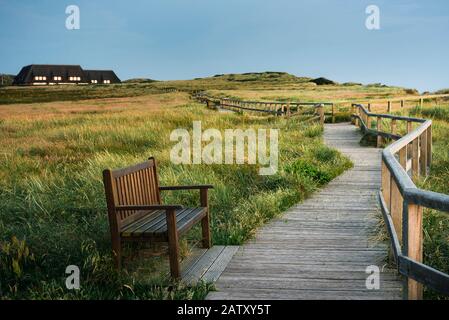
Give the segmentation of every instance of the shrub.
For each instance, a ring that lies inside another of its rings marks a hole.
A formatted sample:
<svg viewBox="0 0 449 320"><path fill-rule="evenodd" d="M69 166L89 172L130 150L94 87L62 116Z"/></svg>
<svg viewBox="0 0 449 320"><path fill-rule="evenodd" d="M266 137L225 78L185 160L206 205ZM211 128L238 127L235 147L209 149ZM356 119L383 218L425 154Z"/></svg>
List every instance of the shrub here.
<svg viewBox="0 0 449 320"><path fill-rule="evenodd" d="M310 162L300 159L285 168L285 171L292 174L295 174L301 177L308 178L320 184L324 184L329 182L332 178L330 174L326 172L321 170L318 166Z"/></svg>

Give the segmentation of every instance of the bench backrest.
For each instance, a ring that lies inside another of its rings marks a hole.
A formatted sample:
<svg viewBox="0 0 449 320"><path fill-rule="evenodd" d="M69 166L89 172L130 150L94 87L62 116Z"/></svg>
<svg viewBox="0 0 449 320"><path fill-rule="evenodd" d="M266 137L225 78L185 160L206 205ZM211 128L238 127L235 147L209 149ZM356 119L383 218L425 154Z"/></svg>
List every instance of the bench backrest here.
<svg viewBox="0 0 449 320"><path fill-rule="evenodd" d="M161 202L156 162L152 156L148 161L132 166L115 170L104 170L103 175L108 211L111 228L118 230L146 214L146 212L139 210L116 211L116 206L121 205L145 205L160 204Z"/></svg>

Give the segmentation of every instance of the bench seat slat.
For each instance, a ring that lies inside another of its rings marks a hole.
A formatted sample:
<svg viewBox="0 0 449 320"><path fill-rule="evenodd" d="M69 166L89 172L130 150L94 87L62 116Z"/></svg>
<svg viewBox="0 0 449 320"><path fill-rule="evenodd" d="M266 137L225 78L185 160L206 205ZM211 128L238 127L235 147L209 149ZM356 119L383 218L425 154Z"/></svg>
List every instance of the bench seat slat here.
<svg viewBox="0 0 449 320"><path fill-rule="evenodd" d="M146 224L138 228L133 230L132 235L139 235L144 234L148 235L153 234L160 234L164 231L158 232L158 229L162 228L166 223L166 214L164 210L160 215L159 212L157 218ZM190 211L190 209L187 208L185 209L176 210L175 212L177 217L177 221L180 217L182 217Z"/></svg>
<svg viewBox="0 0 449 320"><path fill-rule="evenodd" d="M149 213L138 220L123 228L120 233L122 237L147 237L156 236L167 233L166 212L163 210L155 210ZM188 230L194 224L202 219L206 213L206 208L200 207L196 208L188 208L176 210L176 214L177 228L179 233L182 233Z"/></svg>
<svg viewBox="0 0 449 320"><path fill-rule="evenodd" d="M150 227L151 228L144 231L144 232L161 233L162 233L166 232L167 228L166 227L166 221L165 216L164 214L164 219L160 221L156 224ZM177 224L180 221L186 216L190 214L194 209L195 208L183 208L185 209L175 211Z"/></svg>
<svg viewBox="0 0 449 320"><path fill-rule="evenodd" d="M137 220L122 228L121 231L122 234L127 234L131 232L130 230L135 230L147 224L152 222L155 218L156 219L160 218L160 213L166 214L164 210L152 210L150 211L146 211L144 216L141 218Z"/></svg>

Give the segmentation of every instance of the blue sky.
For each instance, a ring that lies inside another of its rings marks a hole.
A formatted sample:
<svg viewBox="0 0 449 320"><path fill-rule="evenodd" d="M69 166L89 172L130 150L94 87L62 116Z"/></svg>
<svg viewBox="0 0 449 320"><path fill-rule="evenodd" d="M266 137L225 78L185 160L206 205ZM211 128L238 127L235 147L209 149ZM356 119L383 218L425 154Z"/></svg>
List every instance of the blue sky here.
<svg viewBox="0 0 449 320"><path fill-rule="evenodd" d="M0 72L16 74L24 64L79 64L86 68L114 69L120 78L146 77L163 80L176 79L188 79L222 73L234 73L258 71L284 71L303 76L324 76L337 81L379 82L431 91L449 87L449 2L445 0L369 0L128 0L68 0L0 0ZM379 6L381 30L365 29L365 8L371 4ZM65 8L73 4L80 6L81 30L67 30Z"/></svg>

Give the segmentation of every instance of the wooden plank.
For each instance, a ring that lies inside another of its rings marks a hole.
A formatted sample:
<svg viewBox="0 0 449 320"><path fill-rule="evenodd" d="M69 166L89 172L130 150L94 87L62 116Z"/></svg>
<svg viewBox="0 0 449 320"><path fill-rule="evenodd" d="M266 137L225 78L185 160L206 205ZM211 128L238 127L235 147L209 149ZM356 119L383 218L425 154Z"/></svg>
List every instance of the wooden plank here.
<svg viewBox="0 0 449 320"><path fill-rule="evenodd" d="M212 292L205 298L209 300L278 300L293 299L297 300L301 299L314 300L398 300L402 298L398 292L387 292L376 290L353 291L339 290L282 290L260 289L255 289L239 288L235 290L228 288L226 291Z"/></svg>
<svg viewBox="0 0 449 320"><path fill-rule="evenodd" d="M215 282L221 275L225 269L228 265L232 258L238 250L240 246L226 246L204 275L203 274L202 280L206 282Z"/></svg>
<svg viewBox="0 0 449 320"><path fill-rule="evenodd" d="M188 283L195 283L199 281L208 270L213 263L218 257L224 249L224 246L214 246L208 250L190 269L183 277L183 282Z"/></svg>

